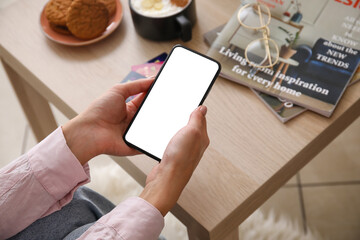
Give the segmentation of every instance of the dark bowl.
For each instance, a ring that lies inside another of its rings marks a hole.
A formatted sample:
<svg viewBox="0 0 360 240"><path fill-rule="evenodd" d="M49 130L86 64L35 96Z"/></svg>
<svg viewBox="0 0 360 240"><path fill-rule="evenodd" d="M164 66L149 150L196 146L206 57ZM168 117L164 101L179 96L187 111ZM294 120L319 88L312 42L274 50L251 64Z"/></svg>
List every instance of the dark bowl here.
<svg viewBox="0 0 360 240"><path fill-rule="evenodd" d="M191 40L192 36L192 28L196 22L196 15L195 0L190 0L190 3L186 6L181 11L176 13L172 15L161 17L152 17L143 15L135 10L132 6L131 0L129 0L129 5L134 26L138 34L145 38L157 41L163 41L175 39L180 38L185 42Z"/></svg>

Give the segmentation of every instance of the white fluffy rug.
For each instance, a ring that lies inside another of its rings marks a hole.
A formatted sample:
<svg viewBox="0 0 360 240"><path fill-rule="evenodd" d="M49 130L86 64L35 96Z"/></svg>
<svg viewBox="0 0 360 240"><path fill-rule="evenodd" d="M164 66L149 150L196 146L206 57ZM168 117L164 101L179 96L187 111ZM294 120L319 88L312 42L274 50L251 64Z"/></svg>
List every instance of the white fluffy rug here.
<svg viewBox="0 0 360 240"><path fill-rule="evenodd" d="M285 216L279 215L272 211L266 215L259 208L245 221L239 226L239 239L244 240L317 240L322 238L318 234L310 231L305 234L300 224ZM107 156L100 156L90 161L92 181L87 186L105 196L115 204L119 203L123 200L131 196L138 196L142 190L142 187L126 173L126 172ZM168 240L186 240L187 236L186 227L170 213L165 218L165 227L162 233Z"/></svg>
<svg viewBox="0 0 360 240"><path fill-rule="evenodd" d="M258 209L239 226L239 239L244 240L257 240L261 239L274 240L317 240L322 239L318 233L308 230L306 235L300 224L283 215L278 216L275 212L271 211L267 216L259 209Z"/></svg>

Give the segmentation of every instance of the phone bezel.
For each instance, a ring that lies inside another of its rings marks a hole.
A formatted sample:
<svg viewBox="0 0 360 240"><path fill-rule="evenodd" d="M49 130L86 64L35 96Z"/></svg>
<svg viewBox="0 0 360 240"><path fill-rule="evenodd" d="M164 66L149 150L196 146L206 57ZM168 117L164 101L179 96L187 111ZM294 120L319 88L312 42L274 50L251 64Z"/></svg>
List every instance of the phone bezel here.
<svg viewBox="0 0 360 240"><path fill-rule="evenodd" d="M196 51L179 44L178 44L174 46L165 60L154 80L154 81L149 88L149 89L143 100L129 124L126 130L123 135L123 139L126 144L131 147L160 162L162 160L161 159L139 147L126 140L126 135L130 129L139 112L140 112L143 105L151 91L166 64L168 60L171 56L175 48L181 47L185 49L201 56L216 63L218 67L218 69L213 78L199 104L197 105L200 106L204 102L216 80L220 73L221 69L221 64L217 61L207 56Z"/></svg>

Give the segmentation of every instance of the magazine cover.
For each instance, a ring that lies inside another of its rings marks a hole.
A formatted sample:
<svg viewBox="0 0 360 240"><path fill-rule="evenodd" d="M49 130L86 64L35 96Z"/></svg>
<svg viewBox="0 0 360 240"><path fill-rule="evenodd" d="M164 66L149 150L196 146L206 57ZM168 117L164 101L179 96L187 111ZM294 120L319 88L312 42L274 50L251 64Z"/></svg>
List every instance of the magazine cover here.
<svg viewBox="0 0 360 240"><path fill-rule="evenodd" d="M255 94L275 115L281 122L285 123L291 119L306 111L306 109L302 107L296 105L284 99L282 99L263 93L262 93L251 88L250 88ZM204 34L204 40L210 47L222 30L225 25L225 24L222 25ZM225 77L221 75L220 73L220 76Z"/></svg>
<svg viewBox="0 0 360 240"><path fill-rule="evenodd" d="M285 123L295 117L306 111L306 109L286 100L263 93L252 89L252 90L260 99L274 114L281 122ZM207 32L203 36L205 41L210 47L212 44L219 35L223 28L224 28L225 24L223 24ZM360 65L356 72L348 85L348 87L352 85L360 80Z"/></svg>
<svg viewBox="0 0 360 240"><path fill-rule="evenodd" d="M344 4L340 1L330 0L308 1L278 1L262 0L261 7L254 5L255 1L245 1L233 15L210 48L208 55L222 63L222 75L227 78L273 96L277 96L326 116L330 116L358 66L360 58L359 48L360 31L359 6ZM268 11L263 5L268 7Z"/></svg>

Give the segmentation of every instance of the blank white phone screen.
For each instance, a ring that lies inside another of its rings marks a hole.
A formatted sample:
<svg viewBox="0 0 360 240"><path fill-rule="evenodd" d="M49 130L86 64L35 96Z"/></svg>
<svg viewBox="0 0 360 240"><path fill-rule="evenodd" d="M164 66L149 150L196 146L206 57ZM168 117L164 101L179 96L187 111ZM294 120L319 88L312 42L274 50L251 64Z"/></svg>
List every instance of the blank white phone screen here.
<svg viewBox="0 0 360 240"><path fill-rule="evenodd" d="M127 132L125 136L126 141L147 152L161 159L166 148L172 137L182 128L187 125L191 113L197 108L212 82L220 66L215 62L180 46L174 48L146 99Z"/></svg>

